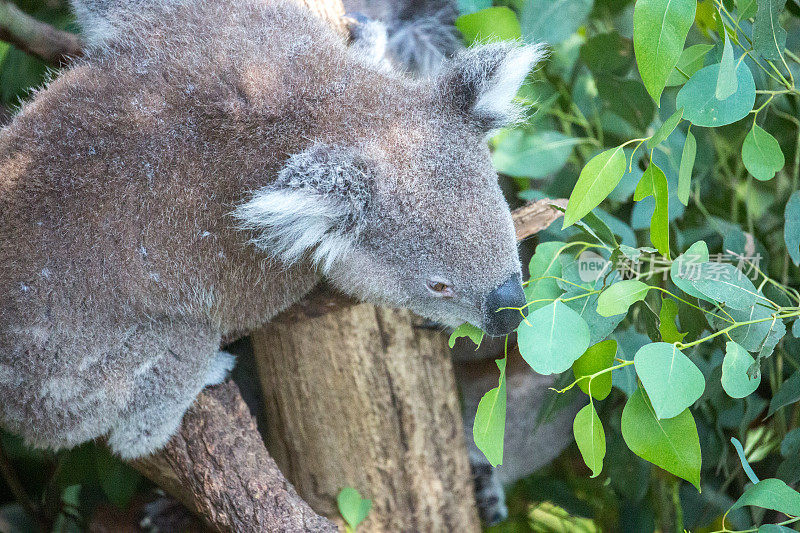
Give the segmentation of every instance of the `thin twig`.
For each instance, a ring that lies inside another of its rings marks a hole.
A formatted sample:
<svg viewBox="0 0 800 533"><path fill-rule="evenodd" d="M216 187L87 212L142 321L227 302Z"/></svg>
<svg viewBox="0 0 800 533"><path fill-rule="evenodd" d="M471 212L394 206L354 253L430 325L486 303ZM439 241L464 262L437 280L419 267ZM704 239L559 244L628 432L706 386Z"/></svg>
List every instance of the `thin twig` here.
<svg viewBox="0 0 800 533"><path fill-rule="evenodd" d="M62 66L83 54L83 43L78 35L57 29L28 15L6 0L0 0L0 40L9 42L22 50L39 58L53 66Z"/></svg>

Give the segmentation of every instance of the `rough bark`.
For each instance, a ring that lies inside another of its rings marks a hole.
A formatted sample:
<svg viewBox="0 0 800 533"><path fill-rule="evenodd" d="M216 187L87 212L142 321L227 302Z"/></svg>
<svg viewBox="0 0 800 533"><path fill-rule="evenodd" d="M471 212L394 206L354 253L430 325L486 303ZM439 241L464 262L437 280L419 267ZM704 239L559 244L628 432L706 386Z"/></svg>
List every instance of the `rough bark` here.
<svg viewBox="0 0 800 533"><path fill-rule="evenodd" d="M215 529L221 531L251 532L276 531L313 531L326 532L337 531L337 527L329 521L317 515L298 495L282 474L264 446L253 419L235 384L227 382L202 392L185 416L179 432L163 450L151 456L131 463L141 472L178 499Z"/></svg>
<svg viewBox="0 0 800 533"><path fill-rule="evenodd" d="M409 312L383 309L361 303L319 316L299 319L297 313L283 317L252 337L267 410L268 447L283 471L314 510L332 516L336 514L335 496L344 486L352 486L374 501L364 531L479 531L479 527L457 396L445 337L439 332L419 327Z"/></svg>
<svg viewBox="0 0 800 533"><path fill-rule="evenodd" d="M60 66L67 63L71 59L82 55L82 42L78 35L59 30L48 24L39 21L23 12L14 5L5 0L0 0L0 39L11 43L26 52L38 57L53 66Z"/></svg>

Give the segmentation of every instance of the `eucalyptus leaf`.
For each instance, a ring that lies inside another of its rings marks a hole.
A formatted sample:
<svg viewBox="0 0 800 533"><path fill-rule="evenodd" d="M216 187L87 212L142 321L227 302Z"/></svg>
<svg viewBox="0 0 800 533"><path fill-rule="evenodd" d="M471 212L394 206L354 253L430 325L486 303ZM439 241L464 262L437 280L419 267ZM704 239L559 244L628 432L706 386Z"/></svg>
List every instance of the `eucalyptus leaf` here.
<svg viewBox="0 0 800 533"><path fill-rule="evenodd" d="M687 294L694 297L703 299L707 298L700 291L694 288L691 280L697 277L701 265L709 261L709 254L707 244L703 241L697 241L689 247L689 249L675 260L670 267L670 277L673 283L680 289Z"/></svg>
<svg viewBox="0 0 800 533"><path fill-rule="evenodd" d="M586 350L589 346L590 333L586 321L576 312L559 300L530 313L518 328L518 344L521 355L525 360L537 373L545 375L561 373L568 369Z"/></svg>
<svg viewBox="0 0 800 533"><path fill-rule="evenodd" d="M695 44L684 49L679 59L675 69L671 72L667 80L667 87L682 85L695 73L703 67L705 59L707 53L714 48L714 45L708 44ZM680 71L681 71L690 77L684 76Z"/></svg>
<svg viewBox="0 0 800 533"><path fill-rule="evenodd" d="M749 173L758 180L765 181L774 177L776 173L784 167L785 161L783 153L777 140L770 134L754 123L753 127L745 138L742 148L742 160Z"/></svg>
<svg viewBox="0 0 800 533"><path fill-rule="evenodd" d="M649 196L653 196L655 200L655 208L651 217L650 232L651 242L663 256L669 256L669 234L668 185L666 177L663 172L656 164L651 162L641 179L634 193L634 200L639 201Z"/></svg>
<svg viewBox="0 0 800 533"><path fill-rule="evenodd" d="M640 386L628 400L623 410L621 424L622 435L629 449L640 457L673 474L690 482L699 490L700 486L701 451L696 424L689 410L685 410L673 418L662 420L658 420L644 390Z"/></svg>
<svg viewBox="0 0 800 533"><path fill-rule="evenodd" d="M750 279L733 265L725 263L707 262L698 265L695 271L686 271L684 275L678 275L682 280L689 281L691 285L700 295L704 299L713 303L719 303L738 310L748 309L759 302L766 303L765 298L757 290Z"/></svg>
<svg viewBox="0 0 800 533"><path fill-rule="evenodd" d="M530 282L525 288L526 299L530 304L527 311L532 312L548 305L550 300L554 300L563 292L554 278L561 277L562 273L562 265L558 255L566 243L559 241L550 241L538 245L529 265Z"/></svg>
<svg viewBox="0 0 800 533"><path fill-rule="evenodd" d="M790 257L795 265L800 265L800 191L793 192L788 201L784 213L785 222L784 231L784 239L788 253Z"/></svg>
<svg viewBox="0 0 800 533"><path fill-rule="evenodd" d="M679 332L675 322L676 317L678 316L678 306L676 302L670 298L663 296L661 308L659 314L659 329L662 340L667 343L673 343L682 341L687 334Z"/></svg>
<svg viewBox="0 0 800 533"><path fill-rule="evenodd" d="M691 186L691 179L695 161L697 148L696 140L691 131L687 131L686 137L682 153L679 170L679 177L677 191L677 196L680 202L684 205L688 205Z"/></svg>
<svg viewBox="0 0 800 533"><path fill-rule="evenodd" d="M484 333L480 328L468 323L463 323L453 331L449 338L448 344L451 349L454 347L456 340L460 337L467 337L474 343L477 349L480 345L484 337Z"/></svg>
<svg viewBox="0 0 800 533"><path fill-rule="evenodd" d="M752 356L740 345L732 341L726 342L726 353L723 361L721 383L726 393L733 398L743 398L754 392L760 384L761 380L760 371L755 377L751 378L748 374L748 370L755 362Z"/></svg>
<svg viewBox="0 0 800 533"><path fill-rule="evenodd" d="M771 400L767 416L770 416L783 407L790 405L800 400L800 370L796 370L785 382L783 382Z"/></svg>
<svg viewBox="0 0 800 533"><path fill-rule="evenodd" d="M500 372L498 386L488 391L479 402L473 424L473 438L476 445L493 467L502 464L503 456L504 439L507 397L506 386L506 358L495 360Z"/></svg>
<svg viewBox="0 0 800 533"><path fill-rule="evenodd" d="M736 74L736 66L733 54L733 49L727 32L724 32L724 41L723 52L718 71L715 92L715 96L717 100L724 100L734 94L738 87L738 80Z"/></svg>
<svg viewBox="0 0 800 533"><path fill-rule="evenodd" d="M651 287L643 282L636 280L623 280L615 283L603 291L598 298L597 312L602 316L609 317L614 315L625 314L633 303L643 300L646 296Z"/></svg>
<svg viewBox="0 0 800 533"><path fill-rule="evenodd" d="M361 494L355 489L351 487L346 487L340 491L337 497L337 504L340 513L350 527L355 530L359 524L365 520L371 508L372 504L371 500L362 498Z"/></svg>
<svg viewBox="0 0 800 533"><path fill-rule="evenodd" d="M668 138L669 136L677 126L681 120L683 115L683 109L681 108L673 113L659 128L647 142L648 149L652 149Z"/></svg>
<svg viewBox="0 0 800 533"><path fill-rule="evenodd" d="M634 30L633 37L635 54L640 75L647 90L657 104L670 74L679 60L689 30L695 17L696 0L637 0L634 10Z"/></svg>
<svg viewBox="0 0 800 533"><path fill-rule="evenodd" d="M753 48L765 59L777 61L781 60L783 51L786 45L787 32L780 24L779 19L787 0L758 0L758 7L753 26Z"/></svg>
<svg viewBox="0 0 800 533"><path fill-rule="evenodd" d="M602 470L603 462L606 451L606 445L605 436L602 424L592 403L589 403L576 414L573 424L573 431L576 443L585 463L592 471L592 477L598 476Z"/></svg>
<svg viewBox="0 0 800 533"><path fill-rule="evenodd" d="M622 146L599 153L591 159L582 170L570 196L564 217L564 228L573 224L600 204L616 186L625 172L626 160Z"/></svg>
<svg viewBox="0 0 800 533"><path fill-rule="evenodd" d="M691 79L681 88L676 99L676 107L684 107L684 118L696 125L706 127L718 127L735 122L747 116L753 108L755 101L755 83L751 72L744 61L739 61L735 71L737 78L737 88L735 92L726 98L721 100L716 97L716 86L720 68L719 63L705 67L693 75Z"/></svg>
<svg viewBox="0 0 800 533"><path fill-rule="evenodd" d="M592 0L529 0L523 5L520 16L523 38L529 42L545 42L553 46L565 41L584 23L592 9L593 4Z"/></svg>
<svg viewBox="0 0 800 533"><path fill-rule="evenodd" d="M597 400L603 400L609 395L612 385L612 377L611 372L604 373L592 379L590 384L588 379L579 379L585 376L589 376L612 366L617 350L617 342L611 338L589 347L581 357L573 363L572 368L575 377L581 390L588 395L591 388L591 396Z"/></svg>
<svg viewBox="0 0 800 533"><path fill-rule="evenodd" d="M650 399L658 419L668 419L678 415L700 398L705 388L705 379L699 368L673 344L661 342L646 345L639 350L634 357L635 369Z"/></svg>
<svg viewBox="0 0 800 533"><path fill-rule="evenodd" d="M460 16L455 22L456 27L462 34L468 44L507 40L518 40L521 36L520 23L515 12L507 7L503 6L491 7L472 13Z"/></svg>
<svg viewBox="0 0 800 533"><path fill-rule="evenodd" d="M566 163L575 146L582 141L578 139L571 138L559 132L553 131L545 131L533 133L520 129L505 130L494 139L494 150L492 154L492 160L497 171L514 177L543 178L561 169Z"/></svg>
<svg viewBox="0 0 800 533"><path fill-rule="evenodd" d="M764 479L755 484L751 484L729 510L734 510L744 506L756 506L761 508L774 510L792 516L796 516L800 515L800 493L787 486L786 483L778 479L771 478L769 479Z"/></svg>

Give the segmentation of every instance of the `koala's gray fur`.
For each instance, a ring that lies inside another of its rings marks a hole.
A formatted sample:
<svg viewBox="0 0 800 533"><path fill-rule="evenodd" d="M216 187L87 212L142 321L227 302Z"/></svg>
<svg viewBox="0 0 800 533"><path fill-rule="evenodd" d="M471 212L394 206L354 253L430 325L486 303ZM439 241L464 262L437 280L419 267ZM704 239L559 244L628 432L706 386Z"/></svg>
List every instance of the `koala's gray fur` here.
<svg viewBox="0 0 800 533"><path fill-rule="evenodd" d="M232 362L219 345L259 326L307 293L324 274L342 291L368 301L411 308L446 325L485 320L483 303L486 293L520 270L510 213L498 187L485 142L487 130L515 117L511 98L540 53L539 47L496 44L463 53L434 78L415 81L381 67L342 44L334 32L300 8L284 2L202 0L125 2L75 1L91 42L88 55L41 90L0 133L0 423L36 447L65 448L106 434L114 452L131 459L164 446L202 386L218 381ZM445 277L456 291L450 299L430 294L425 279Z"/></svg>
<svg viewBox="0 0 800 533"><path fill-rule="evenodd" d="M434 73L446 58L450 57L463 48L462 40L454 25L458 14L457 4L455 0L343 0L347 13L361 13L373 19L382 21L387 27L388 39L386 45L388 59L396 66L413 73L425 75Z"/></svg>

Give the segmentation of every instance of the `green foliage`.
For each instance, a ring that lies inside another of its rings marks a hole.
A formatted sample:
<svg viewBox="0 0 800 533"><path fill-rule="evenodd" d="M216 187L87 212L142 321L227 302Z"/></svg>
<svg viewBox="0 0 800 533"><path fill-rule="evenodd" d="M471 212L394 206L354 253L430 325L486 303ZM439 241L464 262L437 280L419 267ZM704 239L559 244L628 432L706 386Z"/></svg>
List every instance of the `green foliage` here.
<svg viewBox="0 0 800 533"><path fill-rule="evenodd" d="M507 396L506 389L506 377L505 372L507 357L496 361L500 374L498 386L487 392L480 400L473 425L473 436L475 444L484 454L492 466L502 465Z"/></svg>
<svg viewBox="0 0 800 533"><path fill-rule="evenodd" d="M490 7L480 11L460 16L456 21L456 26L468 43L479 42L489 42L501 40L513 40L521 37L521 31L519 22L515 13L507 7Z"/></svg>
<svg viewBox="0 0 800 533"><path fill-rule="evenodd" d="M461 337L467 337L474 343L477 349L480 345L485 334L480 328L468 323L464 323L456 328L449 337L448 343L450 348L453 348L457 339Z"/></svg>
<svg viewBox="0 0 800 533"><path fill-rule="evenodd" d="M653 99L658 104L668 78L679 60L687 35L695 16L696 0L637 0L633 17L634 30L633 39L637 63L642 81Z"/></svg>
<svg viewBox="0 0 800 533"><path fill-rule="evenodd" d="M800 58L800 8L788 0L706 0L595 0L590 12L571 0L525 0L503 4L518 12L523 40L550 39L552 56L517 98L533 107L528 124L501 132L491 143L495 165L524 200L569 197L563 224L543 231L530 264L525 290L530 314L518 329L519 352L535 371L550 374L573 370L559 379L557 394L587 394L588 402L572 423L578 451L591 471L611 494L613 513L647 509L628 530L715 530L726 510L727 531L742 530L763 515L732 506L756 475L783 480L789 486L800 481L800 435L797 416L800 397L800 215ZM604 503L582 501L593 509L595 522L610 530L623 529ZM651 476L647 461L702 489L702 494L654 468ZM779 530L787 524L763 524L758 531ZM663 521L665 516L682 516L682 523Z"/></svg>
<svg viewBox="0 0 800 533"><path fill-rule="evenodd" d="M362 499L361 495L356 489L349 487L345 487L339 493L337 497L337 503L338 509L341 515L347 523L350 531L355 531L358 525L365 520L372 506L372 501L368 499Z"/></svg>
<svg viewBox="0 0 800 533"><path fill-rule="evenodd" d="M585 462L592 472L592 477L598 476L602 469L603 462L606 452L606 445L605 436L602 424L592 402L584 407L576 414L573 425L573 432L576 443Z"/></svg>
<svg viewBox="0 0 800 533"><path fill-rule="evenodd" d="M622 412L621 431L626 444L636 455L693 484L699 491L700 487L701 451L695 420L687 408L670 419L659 420L644 390L640 387L628 400Z"/></svg>

